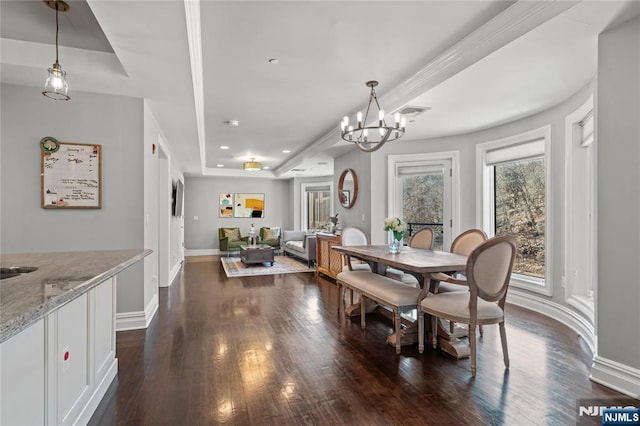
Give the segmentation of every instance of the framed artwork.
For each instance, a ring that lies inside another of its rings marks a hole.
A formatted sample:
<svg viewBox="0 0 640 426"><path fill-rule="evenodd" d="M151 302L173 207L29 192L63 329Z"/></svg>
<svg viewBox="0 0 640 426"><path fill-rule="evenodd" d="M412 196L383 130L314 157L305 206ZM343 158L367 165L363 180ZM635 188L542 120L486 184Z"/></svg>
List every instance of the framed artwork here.
<svg viewBox="0 0 640 426"><path fill-rule="evenodd" d="M342 190L340 193L340 202L342 206L349 206L351 202L350 190Z"/></svg>
<svg viewBox="0 0 640 426"><path fill-rule="evenodd" d="M94 208L101 209L101 163L102 149L101 145L58 142L54 137L45 137L40 141L41 155L41 207L47 209Z"/></svg>
<svg viewBox="0 0 640 426"><path fill-rule="evenodd" d="M264 193L234 193L234 217L239 218L264 218Z"/></svg>
<svg viewBox="0 0 640 426"><path fill-rule="evenodd" d="M219 216L225 218L229 218L233 217L233 195L230 193L219 193Z"/></svg>

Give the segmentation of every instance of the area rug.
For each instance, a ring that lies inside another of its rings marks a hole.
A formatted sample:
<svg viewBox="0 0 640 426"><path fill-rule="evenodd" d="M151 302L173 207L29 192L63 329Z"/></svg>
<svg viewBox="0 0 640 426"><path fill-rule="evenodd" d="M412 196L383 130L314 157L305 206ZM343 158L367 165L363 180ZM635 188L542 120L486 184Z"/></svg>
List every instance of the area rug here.
<svg viewBox="0 0 640 426"><path fill-rule="evenodd" d="M275 261L273 266L269 266L269 263L261 264L256 264L246 265L242 263L240 257L222 257L221 261L227 277L257 276L262 275L271 275L292 273L305 272L314 272L315 268L309 268L306 263L295 259L291 257L279 256L275 256Z"/></svg>

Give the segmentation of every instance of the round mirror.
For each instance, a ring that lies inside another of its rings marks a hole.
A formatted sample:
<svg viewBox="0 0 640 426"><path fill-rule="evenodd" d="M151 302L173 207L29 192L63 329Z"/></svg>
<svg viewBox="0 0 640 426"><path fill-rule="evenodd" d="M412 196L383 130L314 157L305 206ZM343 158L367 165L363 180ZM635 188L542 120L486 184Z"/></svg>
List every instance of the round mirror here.
<svg viewBox="0 0 640 426"><path fill-rule="evenodd" d="M347 169L342 172L339 180L338 189L338 196L340 204L346 209L350 209L354 205L357 198L358 188L358 182L356 174L353 169Z"/></svg>

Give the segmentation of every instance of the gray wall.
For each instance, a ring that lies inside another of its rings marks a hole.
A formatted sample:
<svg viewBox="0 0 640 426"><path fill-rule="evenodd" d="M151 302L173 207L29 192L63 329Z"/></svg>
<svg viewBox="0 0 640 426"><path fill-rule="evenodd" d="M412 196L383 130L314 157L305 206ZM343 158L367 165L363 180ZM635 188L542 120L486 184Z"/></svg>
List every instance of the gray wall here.
<svg viewBox="0 0 640 426"><path fill-rule="evenodd" d="M141 99L92 93L74 92L69 102L56 102L41 96L40 88L2 84L1 91L1 220L1 234L0 251L5 253L143 248L143 155L142 151L143 131L143 103ZM102 171L102 208L81 210L46 210L41 208L40 157L39 140L45 136L52 136L63 142L94 143L103 146ZM143 265L138 263L118 276L118 312L127 311L133 306L141 306L143 302L142 290L139 284L143 278Z"/></svg>
<svg viewBox="0 0 640 426"><path fill-rule="evenodd" d="M263 226L278 226L285 230L293 226L292 217L292 204L289 191L290 186L288 180L278 180L254 178L220 177L185 177L185 249L190 250L198 250L219 249L218 228L223 227L239 227L242 235L247 236L251 223L257 228ZM265 211L264 218L220 218L218 212L219 194L224 192L237 193L265 193ZM198 216L198 221L194 220L194 216Z"/></svg>
<svg viewBox="0 0 640 426"><path fill-rule="evenodd" d="M598 337L598 356L635 368L640 370L640 261L640 169L640 53L640 19L636 19L604 32L599 39L596 128L598 144L598 276L596 333ZM640 384L635 383L637 388L640 394Z"/></svg>
<svg viewBox="0 0 640 426"><path fill-rule="evenodd" d="M371 159L371 154L365 153L355 148L354 150L334 160L334 166L335 173L334 180L334 191L336 195L334 198L334 208L335 212L339 213L339 221L340 225L343 229L348 226L354 226L360 228L369 236L371 235ZM339 179L343 171L350 168L354 170L357 176L359 189L356 201L351 209L344 208L340 203L337 196Z"/></svg>

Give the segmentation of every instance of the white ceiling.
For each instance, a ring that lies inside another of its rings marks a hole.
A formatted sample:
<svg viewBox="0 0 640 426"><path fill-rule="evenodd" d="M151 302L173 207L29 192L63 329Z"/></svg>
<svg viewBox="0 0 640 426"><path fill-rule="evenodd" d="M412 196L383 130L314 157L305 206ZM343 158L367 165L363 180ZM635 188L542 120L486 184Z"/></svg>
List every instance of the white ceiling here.
<svg viewBox="0 0 640 426"><path fill-rule="evenodd" d="M91 1L69 1L72 10L60 15L60 62L69 75L71 102L74 90L145 97L186 174L279 177L332 175L334 157L355 148L339 139L338 124L342 117L365 107L368 96L367 80L379 80L377 91L382 106L388 113L406 104L432 107L408 124L405 138L393 143L468 132L515 120L551 107L573 94L595 77L597 54L597 35L610 23L640 14L640 2L589 1L585 2L425 1L281 1ZM2 82L41 87L54 58L55 12L39 0L5 1L0 2ZM242 171L242 163L253 156L270 170L251 173ZM240 121L236 128L225 123L230 120ZM280 62L274 66L268 62L272 57Z"/></svg>

